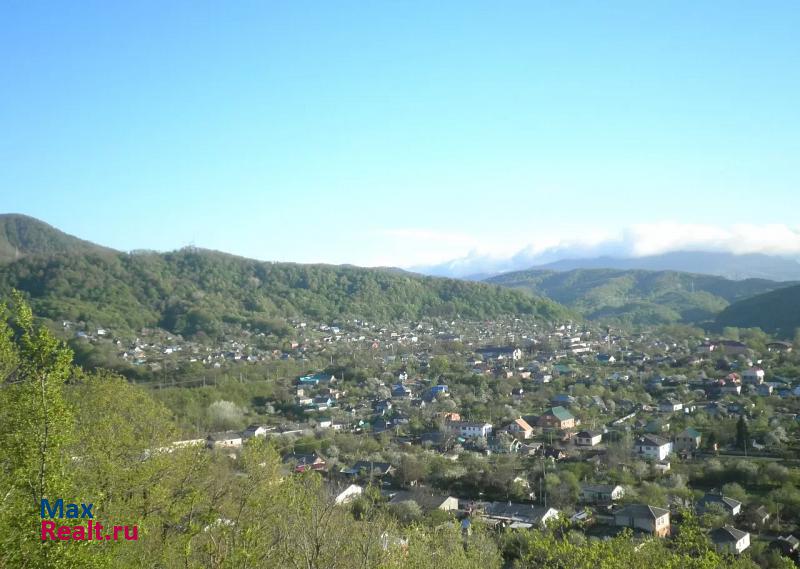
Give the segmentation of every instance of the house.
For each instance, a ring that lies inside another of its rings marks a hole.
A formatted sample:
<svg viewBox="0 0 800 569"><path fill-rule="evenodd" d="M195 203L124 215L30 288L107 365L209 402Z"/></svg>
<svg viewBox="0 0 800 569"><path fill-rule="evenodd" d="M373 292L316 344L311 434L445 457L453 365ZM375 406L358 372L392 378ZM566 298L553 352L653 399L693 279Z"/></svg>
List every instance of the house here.
<svg viewBox="0 0 800 569"><path fill-rule="evenodd" d="M676 451L695 451L700 447L702 438L701 433L694 429L689 427L677 435L675 438L674 446Z"/></svg>
<svg viewBox="0 0 800 569"><path fill-rule="evenodd" d="M636 440L634 444L634 449L637 454L643 457L659 461L663 461L672 451L672 443L660 437L653 435L647 435Z"/></svg>
<svg viewBox="0 0 800 569"><path fill-rule="evenodd" d="M388 400L383 400L378 402L374 405L375 413L378 415L384 415L392 410L393 406L392 402Z"/></svg>
<svg viewBox="0 0 800 569"><path fill-rule="evenodd" d="M485 517L502 522L509 525L520 527L542 526L559 515L559 511L553 508L540 506L508 502L490 502L482 505Z"/></svg>
<svg viewBox="0 0 800 569"><path fill-rule="evenodd" d="M370 477L377 477L381 478L390 475L396 470L391 464L384 462L368 461L362 460L357 462L351 467L340 471L345 474L354 476L359 475Z"/></svg>
<svg viewBox="0 0 800 569"><path fill-rule="evenodd" d="M310 471L323 471L327 466L327 462L323 457L315 452L310 453L290 453L283 458L283 462L289 464L294 464L294 471L300 473Z"/></svg>
<svg viewBox="0 0 800 569"><path fill-rule="evenodd" d="M299 385L317 385L322 382L330 382L335 380L334 376L322 373L318 373L316 374L312 374L301 376L296 380Z"/></svg>
<svg viewBox="0 0 800 569"><path fill-rule="evenodd" d="M437 510L446 511L453 511L458 509L459 505L458 498L450 496L440 496L428 494L421 492L399 491L393 495L389 501L389 504L398 504L404 502L413 502L419 505L422 511L426 513Z"/></svg>
<svg viewBox="0 0 800 569"><path fill-rule="evenodd" d="M519 439L525 440L530 439L533 435L533 427L524 419L520 417L507 426L506 426L504 430Z"/></svg>
<svg viewBox="0 0 800 569"><path fill-rule="evenodd" d="M225 432L223 433L216 433L208 435L206 439L206 445L208 449L231 448L239 448L242 446L243 442L242 436L238 433L230 432Z"/></svg>
<svg viewBox="0 0 800 569"><path fill-rule="evenodd" d="M576 423L575 417L566 409L560 406L556 406L546 410L543 414L538 417L538 426L544 429L551 429L562 430L574 428Z"/></svg>
<svg viewBox="0 0 800 569"><path fill-rule="evenodd" d="M758 367L752 367L742 372L742 380L744 384L760 385L764 382L765 374L764 370Z"/></svg>
<svg viewBox="0 0 800 569"><path fill-rule="evenodd" d="M576 398L568 394L560 393L562 394L556 394L550 401L555 405L570 405L576 402Z"/></svg>
<svg viewBox="0 0 800 569"><path fill-rule="evenodd" d="M625 507L614 513L614 524L619 527L625 527L646 532L658 537L665 537L670 535L670 515L669 510L647 505L633 504Z"/></svg>
<svg viewBox="0 0 800 569"><path fill-rule="evenodd" d="M784 536L780 536L771 542L769 546L770 548L779 550L783 555L797 558L798 554L800 554L800 540L791 534Z"/></svg>
<svg viewBox="0 0 800 569"><path fill-rule="evenodd" d="M462 422L460 423L454 424L461 436L465 438L471 438L486 437L492 433L492 424L484 422Z"/></svg>
<svg viewBox="0 0 800 569"><path fill-rule="evenodd" d="M247 439L255 437L265 437L269 429L261 425L252 424L245 429L242 434L243 439Z"/></svg>
<svg viewBox="0 0 800 569"><path fill-rule="evenodd" d="M749 350L746 344L738 341L724 340L719 343L719 348L727 355L735 355L746 354Z"/></svg>
<svg viewBox="0 0 800 569"><path fill-rule="evenodd" d="M595 504L610 504L624 497L624 490L622 486L618 485L602 484L598 485L581 485L580 498L584 503Z"/></svg>
<svg viewBox="0 0 800 569"><path fill-rule="evenodd" d="M513 361L516 361L522 358L522 349L511 347L504 347L490 346L476 350L476 353L484 359L509 359Z"/></svg>
<svg viewBox="0 0 800 569"><path fill-rule="evenodd" d="M683 404L680 402L673 399L665 399L659 403L659 411L663 413L670 413L679 411L683 409Z"/></svg>
<svg viewBox="0 0 800 569"><path fill-rule="evenodd" d="M595 446L601 442L602 438L602 434L590 431L582 431L576 434L575 443L578 446Z"/></svg>
<svg viewBox="0 0 800 569"><path fill-rule="evenodd" d="M724 395L726 394L735 395L741 395L741 385L728 383L720 387L719 392Z"/></svg>
<svg viewBox="0 0 800 569"><path fill-rule="evenodd" d="M779 352L786 353L791 352L793 347L791 343L788 342L778 341L767 343L767 348L769 352Z"/></svg>
<svg viewBox="0 0 800 569"><path fill-rule="evenodd" d="M736 555L740 554L750 546L750 534L728 525L710 531L710 537L715 549L721 553L728 553Z"/></svg>
<svg viewBox="0 0 800 569"><path fill-rule="evenodd" d="M391 392L391 396L397 398L406 398L410 397L412 393L409 388L401 384L397 384L392 386Z"/></svg>
<svg viewBox="0 0 800 569"><path fill-rule="evenodd" d="M770 383L764 383L757 386L757 395L765 397L771 396L775 387Z"/></svg>
<svg viewBox="0 0 800 569"><path fill-rule="evenodd" d="M698 514L703 514L711 512L717 509L722 511L732 516L736 516L741 513L742 503L736 500L717 493L706 493L696 504L695 508Z"/></svg>
<svg viewBox="0 0 800 569"><path fill-rule="evenodd" d="M614 363L618 360L612 355L601 353L602 354L597 354L596 358L598 362L603 363Z"/></svg>

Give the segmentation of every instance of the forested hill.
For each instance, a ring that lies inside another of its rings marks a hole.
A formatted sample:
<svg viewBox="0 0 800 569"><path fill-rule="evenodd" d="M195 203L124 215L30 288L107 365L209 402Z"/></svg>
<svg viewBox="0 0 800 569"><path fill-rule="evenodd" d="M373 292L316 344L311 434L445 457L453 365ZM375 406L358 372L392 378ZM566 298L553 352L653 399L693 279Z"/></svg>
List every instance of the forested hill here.
<svg viewBox="0 0 800 569"><path fill-rule="evenodd" d="M732 302L793 284L760 279L732 280L721 277L671 271L622 270L615 269L579 269L563 272L544 270L532 270L507 273L490 278L485 281L547 297L575 310L590 319L610 319L629 324L647 325L679 322L694 323L711 320Z"/></svg>
<svg viewBox="0 0 800 569"><path fill-rule="evenodd" d="M718 315L716 322L720 328L727 326L749 328L758 327L765 331L787 338L792 338L800 327L800 286L792 286L751 297L732 304Z"/></svg>
<svg viewBox="0 0 800 569"><path fill-rule="evenodd" d="M16 288L28 294L36 314L56 320L86 321L113 328L135 330L145 326L158 326L175 333L191 335L201 332L214 336L226 323L275 332L287 316L324 321L353 317L382 321L438 316L484 319L513 314L535 314L547 320L569 317L568 311L557 303L493 285L405 274L387 270L337 266L261 262L206 250L186 249L165 254L151 253L104 255L70 255L54 257L30 257L0 267L0 295Z"/></svg>
<svg viewBox="0 0 800 569"><path fill-rule="evenodd" d="M116 252L109 249L67 234L39 220L21 214L0 214L0 263L12 261L28 256L54 256L58 255L94 253L99 254Z"/></svg>

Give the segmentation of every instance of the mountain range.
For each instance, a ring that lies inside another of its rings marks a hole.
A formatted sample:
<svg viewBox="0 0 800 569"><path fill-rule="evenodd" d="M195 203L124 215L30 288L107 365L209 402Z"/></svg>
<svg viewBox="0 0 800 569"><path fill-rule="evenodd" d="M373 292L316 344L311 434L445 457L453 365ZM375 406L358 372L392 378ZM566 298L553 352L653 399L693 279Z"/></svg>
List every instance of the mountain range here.
<svg viewBox="0 0 800 569"><path fill-rule="evenodd" d="M719 276L735 280L755 278L779 281L800 281L800 262L796 259L758 253L746 254L737 254L726 252L698 251L676 251L646 256L603 256L572 258L562 258L543 263L540 256L518 255L505 261L482 259L467 261L458 260L428 267L420 267L415 270L425 274L463 278L469 280L484 280L497 275L524 270L542 270L565 271L580 269L601 269L675 271Z"/></svg>
<svg viewBox="0 0 800 569"><path fill-rule="evenodd" d="M731 303L793 284L762 279L731 280L721 277L684 272L610 269L532 270L507 273L490 278L485 281L550 298L578 312L589 319L600 319L624 324L645 325L678 323L708 323Z"/></svg>
<svg viewBox="0 0 800 569"><path fill-rule="evenodd" d="M786 280L797 274L793 262L768 256L686 252L631 259L604 258L561 261L539 268L490 276L483 282L425 276L400 269L262 262L213 251L192 248L171 252L123 253L68 235L32 217L0 214L0 295L17 288L28 295L38 315L48 318L93 322L105 326L131 330L155 325L183 335L217 334L227 327L236 326L280 334L286 331L287 318L308 318L324 322L350 317L385 321L433 316L483 319L515 314L530 314L551 321L582 317L628 325L654 325L680 322L713 326L758 327L787 337L800 325L800 286ZM780 275L781 279L741 278L736 280L702 273L717 272L739 277L754 273ZM653 270L665 266L691 267L694 271Z"/></svg>
<svg viewBox="0 0 800 569"><path fill-rule="evenodd" d="M271 332L285 331L285 319L296 318L328 322L351 317L375 321L408 320L437 316L482 319L526 313L549 321L575 317L568 310L552 301L490 284L430 277L393 270L341 266L262 262L213 251L192 248L166 253L120 253L71 237L37 220L19 216L0 216L0 223L13 229L2 245L7 250L12 242L24 252L0 265L0 295L16 288L27 294L37 314L52 320L84 321L111 328L133 330L150 325L189 336L201 333L212 336L231 326Z"/></svg>

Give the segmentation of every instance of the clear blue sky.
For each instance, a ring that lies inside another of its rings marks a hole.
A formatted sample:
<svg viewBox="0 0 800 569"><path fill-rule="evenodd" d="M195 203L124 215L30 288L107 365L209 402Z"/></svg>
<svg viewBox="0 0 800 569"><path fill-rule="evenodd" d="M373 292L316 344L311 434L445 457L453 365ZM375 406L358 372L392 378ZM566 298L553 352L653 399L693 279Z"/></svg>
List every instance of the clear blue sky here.
<svg viewBox="0 0 800 569"><path fill-rule="evenodd" d="M0 211L28 213L71 233L117 248L171 249L191 243L263 259L407 265L460 255L477 246L519 248L538 240L643 223L782 224L796 229L800 195L800 5L796 2L466 2L304 2L298 1L218 2L45 2L6 0L0 10Z"/></svg>

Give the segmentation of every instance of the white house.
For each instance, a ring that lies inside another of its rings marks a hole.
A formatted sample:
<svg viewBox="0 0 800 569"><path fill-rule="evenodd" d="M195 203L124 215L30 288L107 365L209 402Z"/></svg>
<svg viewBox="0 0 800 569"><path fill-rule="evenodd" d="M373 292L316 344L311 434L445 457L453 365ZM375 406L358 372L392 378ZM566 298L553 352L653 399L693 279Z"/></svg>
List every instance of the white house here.
<svg viewBox="0 0 800 569"><path fill-rule="evenodd" d="M711 539L715 547L719 552L726 553L730 553L736 555L740 554L750 546L750 536L749 532L745 532L737 529L727 525L713 530L710 534Z"/></svg>
<svg viewBox="0 0 800 569"><path fill-rule="evenodd" d="M249 426L243 431L242 435L243 439L247 439L255 437L265 437L268 431L266 427L259 425L254 424Z"/></svg>
<svg viewBox="0 0 800 569"><path fill-rule="evenodd" d="M581 500L586 503L610 504L624 497L624 490L622 486L618 485L602 484L598 485L582 485L580 492Z"/></svg>
<svg viewBox="0 0 800 569"><path fill-rule="evenodd" d="M464 422L457 425L461 436L467 438L471 438L486 437L491 434L493 428L491 423L481 422L474 423L470 422Z"/></svg>
<svg viewBox="0 0 800 569"><path fill-rule="evenodd" d="M672 442L666 440L654 435L647 435L636 440L634 447L635 452L641 456L659 461L663 461L672 451Z"/></svg>
<svg viewBox="0 0 800 569"><path fill-rule="evenodd" d="M588 431L580 431L576 436L575 440L575 444L579 446L595 446L602 441L602 434L600 433Z"/></svg>

